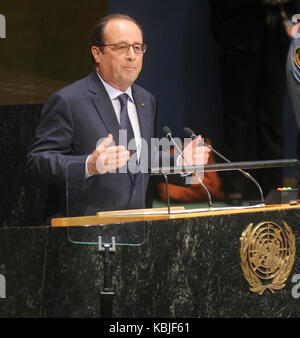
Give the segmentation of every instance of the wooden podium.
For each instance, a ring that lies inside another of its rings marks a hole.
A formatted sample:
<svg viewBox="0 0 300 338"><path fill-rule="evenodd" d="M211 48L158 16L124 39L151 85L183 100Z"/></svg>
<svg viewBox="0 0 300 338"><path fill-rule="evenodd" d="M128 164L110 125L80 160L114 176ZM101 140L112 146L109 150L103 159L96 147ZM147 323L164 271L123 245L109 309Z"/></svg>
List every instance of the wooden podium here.
<svg viewBox="0 0 300 338"><path fill-rule="evenodd" d="M164 220L177 219L196 217L218 216L222 215L237 214L271 211L276 211L294 209L300 208L299 205L282 204L280 205L276 205L241 207L229 208L231 207L223 208L215 208L187 209L183 207L174 207L170 208L170 215L167 208L140 209L130 210L120 210L103 212L99 212L94 216L71 217L59 218L52 218L51 223L52 227L70 226L101 225L113 223L118 223L144 221Z"/></svg>

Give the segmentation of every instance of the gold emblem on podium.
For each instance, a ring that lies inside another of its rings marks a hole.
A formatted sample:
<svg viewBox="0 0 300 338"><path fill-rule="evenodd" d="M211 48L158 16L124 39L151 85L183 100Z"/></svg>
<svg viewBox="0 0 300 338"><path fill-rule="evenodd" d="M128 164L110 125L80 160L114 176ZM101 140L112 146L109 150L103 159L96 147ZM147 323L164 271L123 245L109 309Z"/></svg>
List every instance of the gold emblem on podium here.
<svg viewBox="0 0 300 338"><path fill-rule="evenodd" d="M240 239L240 249L241 267L245 278L251 286L250 291L259 293L261 296L265 290L269 289L272 293L285 287L285 283L290 273L294 263L296 250L295 243L295 237L290 227L284 222L280 225L273 222L268 221L259 223L255 227L252 222L243 233Z"/></svg>
<svg viewBox="0 0 300 338"><path fill-rule="evenodd" d="M294 61L297 67L300 68L300 47L296 47L294 50Z"/></svg>

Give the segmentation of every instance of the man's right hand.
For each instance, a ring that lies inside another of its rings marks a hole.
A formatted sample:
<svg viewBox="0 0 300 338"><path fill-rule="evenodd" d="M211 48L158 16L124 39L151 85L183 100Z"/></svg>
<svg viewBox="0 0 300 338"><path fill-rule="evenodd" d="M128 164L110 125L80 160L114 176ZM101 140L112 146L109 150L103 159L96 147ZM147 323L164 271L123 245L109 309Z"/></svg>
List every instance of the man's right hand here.
<svg viewBox="0 0 300 338"><path fill-rule="evenodd" d="M88 167L88 174L91 175L105 174L106 173L115 170L124 166L130 157L130 152L123 146L113 146L109 147L109 145L113 141L113 137L110 133L107 138L106 138L97 146L95 150L90 156L87 163Z"/></svg>

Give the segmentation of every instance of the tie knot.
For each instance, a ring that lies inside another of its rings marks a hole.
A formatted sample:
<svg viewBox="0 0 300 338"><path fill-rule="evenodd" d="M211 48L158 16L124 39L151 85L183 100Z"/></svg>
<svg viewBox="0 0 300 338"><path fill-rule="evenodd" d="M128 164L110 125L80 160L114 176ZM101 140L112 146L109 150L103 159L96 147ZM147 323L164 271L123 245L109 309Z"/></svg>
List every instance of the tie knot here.
<svg viewBox="0 0 300 338"><path fill-rule="evenodd" d="M128 99L128 95L125 93L118 96L118 98L121 106L121 110L124 106L125 104L126 106Z"/></svg>

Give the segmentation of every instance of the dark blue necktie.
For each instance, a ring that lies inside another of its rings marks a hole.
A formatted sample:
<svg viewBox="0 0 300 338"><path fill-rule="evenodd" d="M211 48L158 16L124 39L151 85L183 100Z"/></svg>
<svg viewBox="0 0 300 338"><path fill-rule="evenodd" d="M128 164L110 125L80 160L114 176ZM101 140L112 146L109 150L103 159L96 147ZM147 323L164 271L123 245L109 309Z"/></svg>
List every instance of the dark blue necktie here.
<svg viewBox="0 0 300 338"><path fill-rule="evenodd" d="M127 103L129 96L125 93L118 96L121 108L120 115L120 126L122 130L127 130L127 144L133 139L134 141L134 134L130 120L128 114ZM130 153L131 155L137 151L136 149L136 145L135 140L133 144L131 141L131 147ZM133 148L134 145L134 150Z"/></svg>

